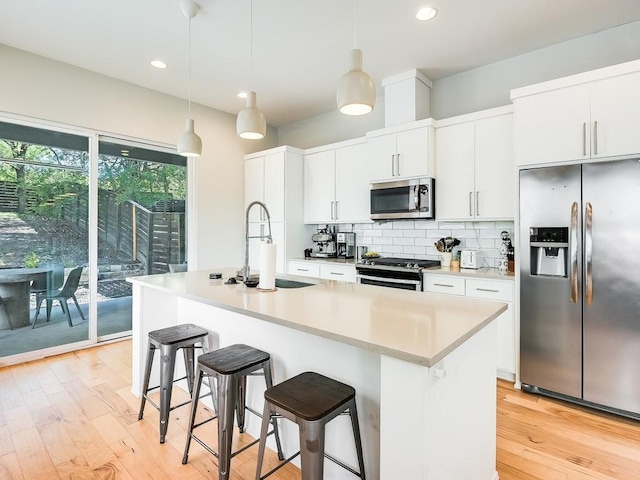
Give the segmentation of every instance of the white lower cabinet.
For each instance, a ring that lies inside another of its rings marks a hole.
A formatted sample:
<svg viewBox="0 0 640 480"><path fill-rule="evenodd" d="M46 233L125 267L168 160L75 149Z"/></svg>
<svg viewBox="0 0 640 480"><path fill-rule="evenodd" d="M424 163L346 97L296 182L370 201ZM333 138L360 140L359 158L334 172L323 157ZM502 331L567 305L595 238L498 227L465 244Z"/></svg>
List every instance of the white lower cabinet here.
<svg viewBox="0 0 640 480"><path fill-rule="evenodd" d="M320 267L320 278L340 281L352 283L356 283L356 271L355 266L349 265L343 265L321 264Z"/></svg>
<svg viewBox="0 0 640 480"><path fill-rule="evenodd" d="M288 261L288 273L292 275L320 278L320 266L319 264L307 261Z"/></svg>
<svg viewBox="0 0 640 480"><path fill-rule="evenodd" d="M330 262L322 263L322 261L313 261L295 260L288 262L288 273L292 275L305 276L333 280L352 283L356 283L356 270L354 265L344 265L334 264Z"/></svg>
<svg viewBox="0 0 640 480"><path fill-rule="evenodd" d="M482 299L499 301L507 304L507 310L498 317L497 322L498 337L497 342L498 347L497 358L497 376L511 380L515 378L516 362L515 318L513 305L514 297L514 282L510 280L501 280L473 278L435 274L423 274L423 290L427 292L460 295Z"/></svg>

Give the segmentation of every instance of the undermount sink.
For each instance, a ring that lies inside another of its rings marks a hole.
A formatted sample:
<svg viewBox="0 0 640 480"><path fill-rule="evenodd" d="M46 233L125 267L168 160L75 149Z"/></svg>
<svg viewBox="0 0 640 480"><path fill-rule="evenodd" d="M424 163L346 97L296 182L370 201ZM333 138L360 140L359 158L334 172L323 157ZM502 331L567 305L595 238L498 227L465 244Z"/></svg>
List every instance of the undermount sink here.
<svg viewBox="0 0 640 480"><path fill-rule="evenodd" d="M276 278L275 281L275 286L279 288L300 288L314 285L313 284L304 282Z"/></svg>

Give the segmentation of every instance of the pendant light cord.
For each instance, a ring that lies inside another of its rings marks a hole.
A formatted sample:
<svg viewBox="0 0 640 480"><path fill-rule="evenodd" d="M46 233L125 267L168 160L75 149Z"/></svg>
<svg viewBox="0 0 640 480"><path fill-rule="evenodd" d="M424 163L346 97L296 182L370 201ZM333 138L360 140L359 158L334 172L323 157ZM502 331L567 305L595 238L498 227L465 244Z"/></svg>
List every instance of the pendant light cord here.
<svg viewBox="0 0 640 480"><path fill-rule="evenodd" d="M188 117L191 118L191 60L191 16L188 19L188 76L187 74L188 80Z"/></svg>
<svg viewBox="0 0 640 480"><path fill-rule="evenodd" d="M357 47L357 31L356 12L356 0L353 0L353 15L354 35L354 49L358 48Z"/></svg>
<svg viewBox="0 0 640 480"><path fill-rule="evenodd" d="M253 91L253 0L250 0L250 90Z"/></svg>

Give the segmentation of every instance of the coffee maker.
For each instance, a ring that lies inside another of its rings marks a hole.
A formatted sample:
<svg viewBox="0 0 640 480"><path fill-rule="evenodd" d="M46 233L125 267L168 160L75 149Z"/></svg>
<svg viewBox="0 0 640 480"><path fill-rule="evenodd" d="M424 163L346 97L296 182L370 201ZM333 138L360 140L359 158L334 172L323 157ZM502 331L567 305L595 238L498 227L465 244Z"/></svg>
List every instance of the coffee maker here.
<svg viewBox="0 0 640 480"><path fill-rule="evenodd" d="M355 237L356 234L353 232L338 232L336 235L337 253L337 257L346 259L350 258L354 258L356 246Z"/></svg>
<svg viewBox="0 0 640 480"><path fill-rule="evenodd" d="M334 258L337 256L336 243L336 234L332 231L332 227L327 227L320 229L316 233L312 235L312 240L314 243L314 247L310 255L311 257L324 258Z"/></svg>

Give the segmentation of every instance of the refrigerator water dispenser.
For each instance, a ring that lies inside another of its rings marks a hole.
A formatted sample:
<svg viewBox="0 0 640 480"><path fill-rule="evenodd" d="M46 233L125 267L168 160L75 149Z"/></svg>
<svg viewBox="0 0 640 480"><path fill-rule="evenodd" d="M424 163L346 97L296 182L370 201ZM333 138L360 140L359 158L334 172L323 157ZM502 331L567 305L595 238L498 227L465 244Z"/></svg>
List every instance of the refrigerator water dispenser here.
<svg viewBox="0 0 640 480"><path fill-rule="evenodd" d="M555 228L543 227L532 227L530 230L530 257L531 275L542 276L546 276L567 277L568 239L568 227L559 227Z"/></svg>

